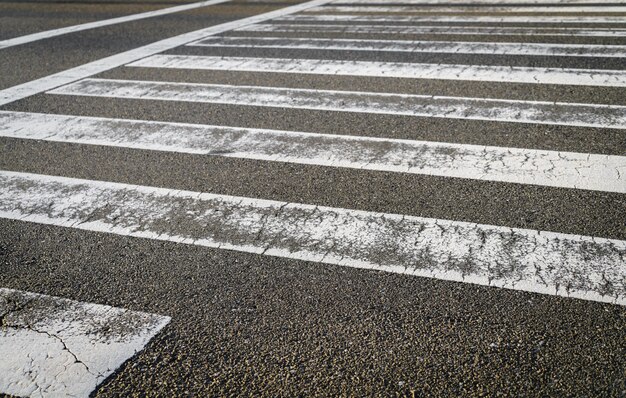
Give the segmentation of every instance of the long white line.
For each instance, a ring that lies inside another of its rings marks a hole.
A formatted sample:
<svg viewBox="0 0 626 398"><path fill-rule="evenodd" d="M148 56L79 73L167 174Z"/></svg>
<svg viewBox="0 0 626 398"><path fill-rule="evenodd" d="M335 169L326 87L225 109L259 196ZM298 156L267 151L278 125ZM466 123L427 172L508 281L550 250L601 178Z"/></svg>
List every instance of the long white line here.
<svg viewBox="0 0 626 398"><path fill-rule="evenodd" d="M0 330L0 393L16 396L49 397L88 397L97 386L127 360L138 352L170 321L169 317L133 311L102 305L81 302L55 297L8 289L0 288L0 315L3 321Z"/></svg>
<svg viewBox="0 0 626 398"><path fill-rule="evenodd" d="M626 157L618 156L497 147L325 134L175 123L0 111L0 137L6 137L186 153L304 164L472 179L626 193Z"/></svg>
<svg viewBox="0 0 626 398"><path fill-rule="evenodd" d="M0 49L11 47L66 34L117 24L143 19L165 15L227 2L231 0L209 0L194 3L181 5L157 10L130 15L92 22L66 27L40 32L0 41Z"/></svg>
<svg viewBox="0 0 626 398"><path fill-rule="evenodd" d="M626 24L626 16L515 16L511 15L505 16L436 16L438 15L427 16L413 15L409 16L401 15L365 15L335 14L304 14L283 16L274 19L278 21L319 22L382 22L389 23L406 22L418 24L424 22L465 23L546 23L559 25L564 24Z"/></svg>
<svg viewBox="0 0 626 398"><path fill-rule="evenodd" d="M589 237L384 213L380 213L150 187L12 172L0 172L0 217L18 220L138 237L186 243L208 247L421 276L606 302L626 304L626 241Z"/></svg>
<svg viewBox="0 0 626 398"><path fill-rule="evenodd" d="M605 87L626 87L626 70L609 70L531 67L517 67L493 65L477 65L391 62L309 59L265 58L198 56L190 55L163 55L159 54L145 58L129 64L127 66L161 68L218 70L279 73L375 77L388 77L418 79L452 80L515 83L592 86Z"/></svg>
<svg viewBox="0 0 626 398"><path fill-rule="evenodd" d="M445 5L449 6L458 5L518 5L522 4L535 5L550 5L548 4L563 5L590 4L604 4L619 5L623 4L623 0L534 0L448 0L393 0L393 4L404 5L418 5L422 6L435 5ZM332 5L370 4L379 5L386 3L385 0L333 0Z"/></svg>
<svg viewBox="0 0 626 398"><path fill-rule="evenodd" d="M626 46L618 45L557 44L537 43L476 42L430 41L387 40L324 38L292 38L270 37L212 37L188 44L188 46L223 47L281 48L292 49L321 50L374 51L421 53L444 53L467 54L508 55L560 56L626 58Z"/></svg>
<svg viewBox="0 0 626 398"><path fill-rule="evenodd" d="M310 7L324 4L332 0L314 0L262 14L198 30L155 42L151 44L111 56L25 83L5 89L0 91L0 106L33 95L103 72L136 60L155 54L213 35L239 28L246 25L267 21L275 18L302 11Z"/></svg>
<svg viewBox="0 0 626 398"><path fill-rule="evenodd" d="M252 86L243 86L102 79L85 79L48 92L54 94L101 97L194 102L286 108L412 116L458 119L486 120L491 121L622 129L626 129L626 106L493 99L381 93L283 88Z"/></svg>
<svg viewBox="0 0 626 398"><path fill-rule="evenodd" d="M491 7L487 6L476 7L470 6L455 6L451 7L443 6L428 6L426 7L414 6L340 6L325 5L307 10L307 13L321 12L336 13L408 13L412 12L421 13L448 13L452 12L475 13L549 13L553 14L562 13L622 13L626 12L626 6L565 6L561 5L552 7L548 6L525 7L507 6L495 6Z"/></svg>
<svg viewBox="0 0 626 398"><path fill-rule="evenodd" d="M510 36L566 36L589 37L626 37L626 29L594 28L547 28L525 27L465 26L443 26L435 25L429 26L375 25L320 24L256 24L236 29L239 32L293 33L325 33L372 34L439 35L486 35L491 36L495 35Z"/></svg>

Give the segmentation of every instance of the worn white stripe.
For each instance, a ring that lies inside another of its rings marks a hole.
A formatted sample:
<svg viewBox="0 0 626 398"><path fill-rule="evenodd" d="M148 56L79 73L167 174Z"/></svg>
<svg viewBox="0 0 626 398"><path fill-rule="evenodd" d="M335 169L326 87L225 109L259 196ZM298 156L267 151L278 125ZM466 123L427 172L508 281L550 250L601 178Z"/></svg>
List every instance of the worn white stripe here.
<svg viewBox="0 0 626 398"><path fill-rule="evenodd" d="M176 152L293 163L452 177L626 193L626 180L620 177L626 176L626 157L618 156L497 147L325 134L174 123L0 111L0 137L6 137Z"/></svg>
<svg viewBox="0 0 626 398"><path fill-rule="evenodd" d="M85 79L48 92L54 94L100 97L196 102L334 111L460 119L486 120L493 121L622 129L626 129L626 106L492 99L364 92L281 88L253 86L243 86L102 79Z"/></svg>
<svg viewBox="0 0 626 398"><path fill-rule="evenodd" d="M324 4L332 0L313 0L307 2L246 18L209 27L166 39L144 46L95 61L35 80L5 89L0 91L0 106L33 95L112 69L133 61L177 47L202 38L232 30L250 24L262 22L275 18L302 11L310 7Z"/></svg>
<svg viewBox="0 0 626 398"><path fill-rule="evenodd" d="M467 23L547 23L560 25L563 24L580 24L584 23L605 24L626 24L626 16L515 16L511 15L499 16L456 16L452 15L444 16L431 15L427 16L413 15L409 16L399 15L365 15L335 14L304 14L288 15L275 18L276 21L324 22L409 22L417 24L422 22Z"/></svg>
<svg viewBox="0 0 626 398"><path fill-rule="evenodd" d="M565 6L561 5L552 7L548 6L523 7L509 6L483 6L479 7L465 6L429 6L425 7L415 6L339 6L325 5L318 7L312 8L306 11L312 13L317 12L340 13L409 13L413 12L420 13L449 13L453 12L474 13L549 13L553 14L560 13L622 13L626 12L626 6Z"/></svg>
<svg viewBox="0 0 626 398"><path fill-rule="evenodd" d="M465 26L441 26L437 25L429 26L375 25L320 24L257 24L235 29L239 32L295 33L319 33L375 34L438 35L486 35L525 36L529 35L536 36L565 36L588 37L626 37L626 29L595 28L591 29L583 28L547 28L525 27Z"/></svg>
<svg viewBox="0 0 626 398"><path fill-rule="evenodd" d="M561 56L588 57L604 57L621 58L626 57L626 46L618 45L553 44L539 43L470 42L432 41L349 39L260 37L212 37L188 44L188 46L275 48L319 50L376 51L420 53L446 53L469 54L508 55Z"/></svg>
<svg viewBox="0 0 626 398"><path fill-rule="evenodd" d="M623 0L471 0L472 5L500 5L513 4L511 5L526 4L532 5L539 4L554 4L565 5L588 4L606 4L619 5L623 4ZM450 6L455 5L468 5L471 1L465 0L393 0L393 3L399 5L441 5L441 4ZM330 4L337 5L364 4L372 4L379 5L385 3L385 0L350 0L349 2L345 0L335 0Z"/></svg>
<svg viewBox="0 0 626 398"><path fill-rule="evenodd" d="M143 19L165 15L213 5L226 2L231 0L210 0L187 4L146 12L87 23L66 27L45 31L35 33L5 40L0 41L0 49L11 47L66 34L117 24Z"/></svg>
<svg viewBox="0 0 626 398"><path fill-rule="evenodd" d="M127 360L143 348L169 321L169 317L133 311L102 305L86 303L55 297L8 289L0 288L0 316L2 323L0 330L0 393L18 396L45 397L88 397L95 388Z"/></svg>
<svg viewBox="0 0 626 398"><path fill-rule="evenodd" d="M222 57L183 55L154 55L129 64L126 66L161 68L185 69L226 70L233 71L264 72L374 77L389 77L419 79L478 81L537 84L626 87L626 70L608 70L506 66L492 65L475 65L389 62L309 59L258 58L238 57Z"/></svg>
<svg viewBox="0 0 626 398"><path fill-rule="evenodd" d="M626 254L626 241L622 241L419 217L370 212L132 185L10 172L0 172L0 217L131 236L186 243L209 247L443 279L622 304L626 304L626 269L624 265Z"/></svg>

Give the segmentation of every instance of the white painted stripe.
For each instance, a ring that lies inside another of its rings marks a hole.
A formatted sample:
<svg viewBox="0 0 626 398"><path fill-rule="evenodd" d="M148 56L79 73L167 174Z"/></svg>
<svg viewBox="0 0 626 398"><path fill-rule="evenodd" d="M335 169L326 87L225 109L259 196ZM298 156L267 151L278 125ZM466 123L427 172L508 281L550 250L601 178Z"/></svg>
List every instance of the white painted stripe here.
<svg viewBox="0 0 626 398"><path fill-rule="evenodd" d="M45 397L88 397L95 388L127 360L139 351L170 321L169 317L133 311L102 305L86 303L55 297L8 289L0 287L0 316L2 323L0 330L0 393L18 396Z"/></svg>
<svg viewBox="0 0 626 398"><path fill-rule="evenodd" d="M307 2L242 19L198 30L155 42L151 44L111 56L25 83L5 89L0 91L0 106L33 95L103 72L150 55L156 54L206 37L239 28L248 24L263 22L275 18L302 11L310 7L324 4L332 0L313 0Z"/></svg>
<svg viewBox="0 0 626 398"><path fill-rule="evenodd" d="M306 11L312 13L316 12L339 13L409 13L413 12L418 13L452 13L456 12L471 13L549 13L553 14L562 13L622 13L626 12L626 6L565 6L561 5L552 7L548 6L525 7L507 6L482 6L478 7L470 6L455 6L451 7L443 6L429 6L425 7L415 6L337 6L326 5L318 7L312 8Z"/></svg>
<svg viewBox="0 0 626 398"><path fill-rule="evenodd" d="M511 15L505 16L456 16L452 15L444 16L431 15L427 16L413 15L409 16L401 15L357 15L343 14L339 15L331 14L304 14L290 15L275 18L276 21L323 22L407 22L415 23L430 22L459 23L547 23L560 25L563 24L585 24L589 23L600 24L626 24L626 16L621 16L515 16Z"/></svg>
<svg viewBox="0 0 626 398"><path fill-rule="evenodd" d="M626 157L618 156L444 143L285 131L159 122L0 111L0 137L6 137L176 152L293 163L451 177L626 193L626 180L620 177L626 176Z"/></svg>
<svg viewBox="0 0 626 398"><path fill-rule="evenodd" d="M381 93L246 86L116 80L108 79L86 79L48 92L54 94L102 97L194 102L318 110L443 118L483 120L505 122L576 126L603 128L626 129L626 106L493 99Z"/></svg>
<svg viewBox="0 0 626 398"><path fill-rule="evenodd" d="M626 46L618 45L553 44L539 43L470 42L434 41L382 40L341 39L337 38L292 38L270 37L212 37L188 44L188 46L275 48L319 50L376 51L420 53L444 53L467 54L557 56L626 58Z"/></svg>
<svg viewBox="0 0 626 398"><path fill-rule="evenodd" d="M428 277L622 304L626 304L626 269L624 262L626 255L626 241L622 241L419 217L344 209L123 184L10 172L0 172L0 217L109 233L192 244L216 248Z"/></svg>
<svg viewBox="0 0 626 398"><path fill-rule="evenodd" d="M609 70L531 67L519 67L492 65L475 65L362 61L310 59L257 58L239 57L221 57L182 55L154 55L129 64L126 66L161 68L219 70L260 72L346 76L382 77L447 80L477 81L513 83L622 87L626 87L626 70Z"/></svg>
<svg viewBox="0 0 626 398"><path fill-rule="evenodd" d="M235 29L239 32L297 33L336 33L359 34L375 34L438 35L486 35L491 36L495 35L516 36L566 36L589 37L626 37L626 29L619 29L595 28L591 29L583 28L559 28L513 27L477 26L441 26L437 25L429 26L375 25L320 24L257 24Z"/></svg>
<svg viewBox="0 0 626 398"><path fill-rule="evenodd" d="M423 6L432 5L446 5L450 6L455 5L484 5L512 5L529 4L527 5L544 4L573 5L580 4L606 4L619 5L623 4L623 0L471 0L471 2L468 0L393 0L393 3L399 5L419 5ZM385 0L350 0L349 2L345 0L336 0L331 3L334 5L369 4L379 5L385 3Z"/></svg>
<svg viewBox="0 0 626 398"><path fill-rule="evenodd" d="M0 49L11 47L66 34L107 26L138 20L170 14L208 6L226 2L231 0L209 0L194 3L181 5L157 10L130 15L92 22L66 27L40 32L0 41Z"/></svg>

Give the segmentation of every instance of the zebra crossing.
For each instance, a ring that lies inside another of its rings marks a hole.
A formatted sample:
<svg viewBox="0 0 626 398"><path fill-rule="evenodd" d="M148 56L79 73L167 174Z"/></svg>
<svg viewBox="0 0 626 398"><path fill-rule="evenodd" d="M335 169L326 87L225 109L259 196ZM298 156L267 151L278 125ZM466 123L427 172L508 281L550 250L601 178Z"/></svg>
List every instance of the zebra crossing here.
<svg viewBox="0 0 626 398"><path fill-rule="evenodd" d="M158 156L207 156L271 164L339 170L350 178L362 178L367 171L396 177L437 177L444 186L464 181L477 189L492 184L503 191L510 186L535 189L558 199L557 193L580 192L615 206L623 205L626 192L626 97L603 98L604 89L616 94L626 86L626 64L619 68L626 55L626 8L614 1L601 5L585 0L476 1L472 7L452 1L405 1L384 6L375 0L333 1L316 0L175 37L18 86L0 91L0 139L88 147L104 152L112 148L153 152ZM92 179L73 175L70 169L60 174L0 169L0 219L243 253L386 272L626 306L626 242L623 229L595 236L578 232L585 226L560 231L482 221L480 211L473 220L435 217L425 211L413 214L368 209L368 205L352 208L141 183ZM293 112L309 122L290 121L290 129L265 127L239 120L219 124L143 117L130 103L150 107L178 107L183 115L194 104L208 109L249 109L286 115ZM75 394L86 396L170 321L169 315L138 313L143 320L114 362L99 370L90 366L70 384L82 386ZM49 394L63 390L54 379L27 384L19 380L28 366L28 357L0 378L0 392L21 395L35 394L34 386L48 383ZM451 134L425 141L417 130L400 139L387 125L409 120L440 121ZM479 127L484 124L522 143L527 132L541 131L543 139L504 147ZM368 132L323 122L326 114L337 120L364 117L377 118ZM610 149L593 152L569 149L567 140L582 134ZM79 104L34 110L15 102L32 98ZM460 95L442 95L443 88L470 82L481 90ZM89 311L117 314L126 310L60 300L67 306L87 306ZM0 297L15 297L47 301L39 295L0 288ZM375 90L365 90L351 83L372 78ZM511 88L512 96L490 95L493 87ZM595 68L579 67L578 58L597 62ZM320 80L338 86L333 90L310 84ZM21 339L13 330L0 334L0 339ZM480 129L467 139L468 120ZM566 101L552 99L561 90L570 92ZM528 66L515 65L526 57L533 57ZM85 112L67 110L88 103ZM258 51L272 50L265 55L246 55ZM585 100L568 100L583 92ZM478 56L487 58L484 64L475 62ZM262 76L259 84L248 76ZM609 43L588 42L589 37ZM80 325L73 328L87 334Z"/></svg>

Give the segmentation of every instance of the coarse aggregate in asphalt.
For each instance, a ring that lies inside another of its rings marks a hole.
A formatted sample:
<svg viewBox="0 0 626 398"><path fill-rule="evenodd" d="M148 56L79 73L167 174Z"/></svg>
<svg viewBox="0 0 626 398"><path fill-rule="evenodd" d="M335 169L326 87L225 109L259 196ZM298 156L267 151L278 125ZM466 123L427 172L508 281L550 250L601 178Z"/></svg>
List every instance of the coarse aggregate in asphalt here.
<svg viewBox="0 0 626 398"><path fill-rule="evenodd" d="M0 286L170 316L173 320L148 345L104 382L93 395L100 397L135 396L381 396L429 397L433 396L626 397L626 306L360 269L9 220L0 218ZM265 161L0 137L0 170L53 175L443 219L626 240L626 194ZM224 125L626 156L626 130L244 106L57 95L41 93L0 107L4 110ZM625 105L624 88L241 72L121 67L93 76L98 78L304 88ZM239 0L199 9L85 31L0 50L0 90L189 31L286 7L299 2ZM512 56L235 48L207 48L182 46L165 53L205 55L613 69L626 69L623 59ZM0 2L0 40L23 34L186 3L181 1L71 2ZM626 45L626 38L440 36L385 35L384 39L421 40L514 41ZM313 36L381 39L381 35L338 35L319 32ZM226 36L260 36L254 33L228 32ZM280 37L311 37L303 34L280 33Z"/></svg>

